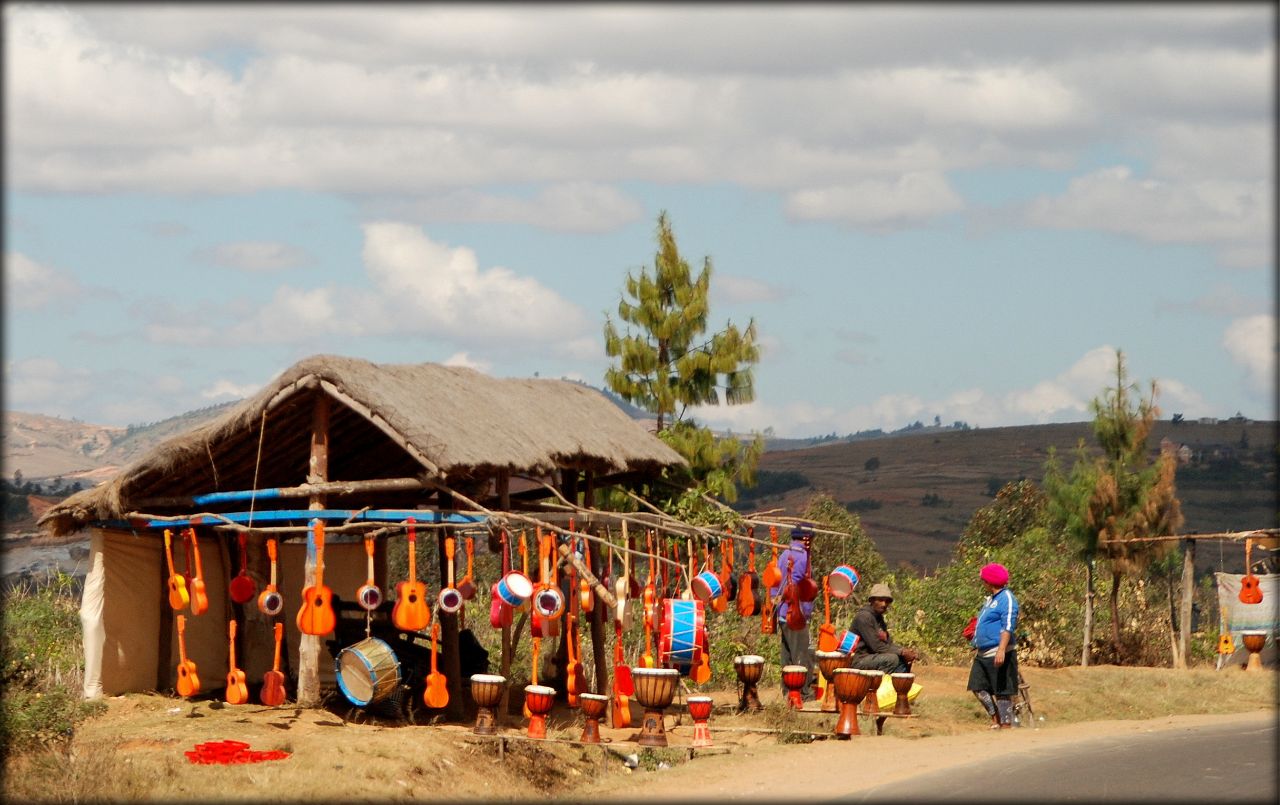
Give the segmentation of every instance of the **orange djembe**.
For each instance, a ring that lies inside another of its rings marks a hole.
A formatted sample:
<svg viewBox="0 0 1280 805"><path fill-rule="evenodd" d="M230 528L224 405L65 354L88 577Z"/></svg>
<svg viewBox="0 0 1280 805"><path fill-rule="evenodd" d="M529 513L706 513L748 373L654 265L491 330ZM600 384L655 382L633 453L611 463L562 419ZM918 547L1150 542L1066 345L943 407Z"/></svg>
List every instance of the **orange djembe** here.
<svg viewBox="0 0 1280 805"><path fill-rule="evenodd" d="M806 667L797 665L789 665L782 668L782 681L787 690L787 701L790 708L799 710L803 708L803 700L801 691L810 671Z"/></svg>
<svg viewBox="0 0 1280 805"><path fill-rule="evenodd" d="M489 735L496 734L496 708L500 703L507 680L501 675L475 674L470 677L470 694L478 707L477 715L473 730L475 734Z"/></svg>
<svg viewBox="0 0 1280 805"><path fill-rule="evenodd" d="M680 673L677 669L655 668L633 668L632 675L635 698L644 709L641 732L638 743L643 746L667 746L668 742L663 722L664 711L672 702Z"/></svg>
<svg viewBox="0 0 1280 805"><path fill-rule="evenodd" d="M825 681L825 692L820 707L823 712L834 712L838 711L833 683L833 672L838 668L848 667L851 660L851 656L838 651L816 651L815 656L819 670Z"/></svg>
<svg viewBox="0 0 1280 805"><path fill-rule="evenodd" d="M530 684L525 687L525 705L530 713L530 720L527 735L532 738L546 738L546 718L552 708L554 701L555 690L550 687Z"/></svg>
<svg viewBox="0 0 1280 805"><path fill-rule="evenodd" d="M894 715L911 715L908 694L914 680L914 673L892 673L891 678L893 687L897 695L894 711Z"/></svg>
<svg viewBox="0 0 1280 805"><path fill-rule="evenodd" d="M861 705L861 713L868 715L877 715L880 713L878 692L881 686L884 675L884 671L874 670L868 670L864 672L870 677L869 690Z"/></svg>
<svg viewBox="0 0 1280 805"><path fill-rule="evenodd" d="M712 712L713 700L710 696L695 695L687 698L687 704L690 714L694 721L694 728L692 744L695 747L709 747L713 745L709 729L708 722Z"/></svg>
<svg viewBox="0 0 1280 805"><path fill-rule="evenodd" d="M1265 644L1267 632L1259 630L1240 631L1239 633L1243 646L1249 653L1247 664L1244 670L1253 672L1263 670L1260 654Z"/></svg>
<svg viewBox="0 0 1280 805"><path fill-rule="evenodd" d="M853 735L860 735L857 719L857 706L867 694L870 682L870 678L860 670L849 668L838 668L834 670L833 684L840 707L840 715L834 728L835 737L840 740L848 740Z"/></svg>
<svg viewBox="0 0 1280 805"><path fill-rule="evenodd" d="M611 700L609 696L590 693L580 693L578 696L579 706L584 717L584 728L580 740L586 743L600 743L599 721L606 711L608 705Z"/></svg>

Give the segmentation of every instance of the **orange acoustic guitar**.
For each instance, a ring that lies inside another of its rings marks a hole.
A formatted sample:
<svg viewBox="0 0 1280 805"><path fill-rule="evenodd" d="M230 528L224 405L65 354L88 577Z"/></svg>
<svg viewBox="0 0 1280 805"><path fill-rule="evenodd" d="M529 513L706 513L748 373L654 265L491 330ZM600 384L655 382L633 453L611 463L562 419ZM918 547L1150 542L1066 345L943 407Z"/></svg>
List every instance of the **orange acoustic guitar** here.
<svg viewBox="0 0 1280 805"><path fill-rule="evenodd" d="M1240 602L1246 604L1257 604L1262 602L1263 598L1259 580L1252 572L1251 555L1252 539L1246 539L1246 574L1242 577L1240 590L1237 596Z"/></svg>
<svg viewBox="0 0 1280 805"><path fill-rule="evenodd" d="M578 696L585 691L585 678L582 671L581 663L577 655L575 636L578 606L578 602L571 597L566 615L566 621L562 639L566 642L566 680L567 702L569 707L574 708L579 706ZM571 565L568 573L571 590L573 587L573 579L574 573ZM580 687L579 681L584 682Z"/></svg>
<svg viewBox="0 0 1280 805"><path fill-rule="evenodd" d="M755 543L751 542L749 546L747 565L739 580L737 602L738 611L740 616L745 618L758 614L760 603L758 592L759 579L754 569L755 565ZM750 531L748 537L752 536Z"/></svg>
<svg viewBox="0 0 1280 805"><path fill-rule="evenodd" d="M229 640L230 644L229 663L229 672L226 678L226 688L225 699L228 704L237 705L246 703L249 698L245 673L236 667L235 643L236 631L236 622L233 618L229 623Z"/></svg>
<svg viewBox="0 0 1280 805"><path fill-rule="evenodd" d="M822 584L823 589L825 613L824 622L819 630L818 651L831 652L836 650L838 646L835 635L835 631L830 618L830 596L828 579L824 575Z"/></svg>
<svg viewBox="0 0 1280 805"><path fill-rule="evenodd" d="M189 528L188 531L195 563L195 577L191 580L190 599L191 615L196 616L201 615L209 609L209 603L203 578L202 564L196 532L194 528Z"/></svg>
<svg viewBox="0 0 1280 805"><path fill-rule="evenodd" d="M427 592L425 583L418 581L416 574L416 532L413 518L409 518L407 531L408 549L408 579L397 584L397 600L392 613L392 620L397 629L404 631L421 631L431 624L431 613L426 598Z"/></svg>
<svg viewBox="0 0 1280 805"><path fill-rule="evenodd" d="M177 692L184 697L190 697L200 693L201 688L195 663L187 658L185 650L185 616L178 614L177 619L177 625L180 659L177 668Z"/></svg>
<svg viewBox="0 0 1280 805"><path fill-rule="evenodd" d="M280 670L281 650L284 626L281 622L277 621L274 626L274 640L275 638L273 668L264 673L263 684L260 693L260 700L263 705L277 707L285 702L284 675Z"/></svg>
<svg viewBox="0 0 1280 805"><path fill-rule="evenodd" d="M432 624L431 671L427 678L424 693L424 702L427 707L437 709L446 707L449 702L449 696L446 677L438 671L437 661L439 638L439 625L438 621Z"/></svg>
<svg viewBox="0 0 1280 805"><path fill-rule="evenodd" d="M580 581L579 592L579 602L580 610L585 613L589 613L593 611L594 607L594 597L589 583L584 576ZM582 541L583 553L583 562L586 567L591 568L591 556L589 544L585 539Z"/></svg>
<svg viewBox="0 0 1280 805"><path fill-rule="evenodd" d="M169 571L168 586L168 600L172 609L179 610L186 608L190 600L184 577L175 571L172 555L172 549L171 544L172 538L170 529L164 529L164 539L166 558Z"/></svg>
<svg viewBox="0 0 1280 805"><path fill-rule="evenodd" d="M336 624L336 617L332 605L332 590L323 583L324 564L323 556L324 548L324 525L322 521L316 520L313 528L316 557L316 569L315 584L304 589L302 595L302 605L296 617L297 628L303 633L310 635L324 635L334 631Z"/></svg>
<svg viewBox="0 0 1280 805"><path fill-rule="evenodd" d="M632 679L630 667L626 664L623 643L623 632L621 623L615 620L615 660L614 695L612 712L614 728L622 728L629 727L631 723L630 698L634 693L634 684Z"/></svg>
<svg viewBox="0 0 1280 805"><path fill-rule="evenodd" d="M765 567L761 577L761 582L764 587L771 590L773 587L777 586L782 579L781 574L777 566L779 547L777 539L778 535L776 526L770 526L770 536L772 543L772 557L769 563Z"/></svg>

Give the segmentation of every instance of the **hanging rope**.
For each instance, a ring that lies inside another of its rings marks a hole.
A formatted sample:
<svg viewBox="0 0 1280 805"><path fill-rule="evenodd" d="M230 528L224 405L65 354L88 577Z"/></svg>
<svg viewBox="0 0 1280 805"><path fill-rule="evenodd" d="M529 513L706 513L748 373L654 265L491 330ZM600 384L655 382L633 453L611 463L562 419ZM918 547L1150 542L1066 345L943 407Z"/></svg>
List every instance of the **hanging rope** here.
<svg viewBox="0 0 1280 805"><path fill-rule="evenodd" d="M248 529L252 529L254 512L256 499L256 493L259 487L259 475L261 458L265 433L265 425L267 414L265 409L262 413L260 429L260 433L255 462L255 466L249 511Z"/></svg>

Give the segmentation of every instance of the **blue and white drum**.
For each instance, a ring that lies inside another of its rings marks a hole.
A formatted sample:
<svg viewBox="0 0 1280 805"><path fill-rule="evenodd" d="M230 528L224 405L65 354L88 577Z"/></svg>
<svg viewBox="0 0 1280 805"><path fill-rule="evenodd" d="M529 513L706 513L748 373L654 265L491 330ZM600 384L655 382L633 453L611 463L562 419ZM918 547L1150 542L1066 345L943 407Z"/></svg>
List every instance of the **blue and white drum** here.
<svg viewBox="0 0 1280 805"><path fill-rule="evenodd" d="M852 593L859 583L860 577L856 569L849 565L838 565L828 576L829 589L832 596L838 599L844 599Z"/></svg>
<svg viewBox="0 0 1280 805"><path fill-rule="evenodd" d="M857 648L861 641L861 637L851 631L846 630L841 636L837 646L837 651L847 655L853 653Z"/></svg>
<svg viewBox="0 0 1280 805"><path fill-rule="evenodd" d="M337 684L345 697L355 705L363 707L381 700L394 693L401 680L400 662L389 644L378 638L370 637L341 650L335 660Z"/></svg>
<svg viewBox="0 0 1280 805"><path fill-rule="evenodd" d="M723 591L723 586L717 575L709 571L704 571L693 578L690 585L693 595L699 600L705 602L719 597Z"/></svg>
<svg viewBox="0 0 1280 805"><path fill-rule="evenodd" d="M663 610L664 614L659 643L659 664L676 667L686 673L701 662L703 648L706 644L705 621L705 610L702 600L664 599Z"/></svg>
<svg viewBox="0 0 1280 805"><path fill-rule="evenodd" d="M510 571L497 583L497 591L499 596L504 602L513 607L518 607L533 595L533 585L527 576L517 571Z"/></svg>

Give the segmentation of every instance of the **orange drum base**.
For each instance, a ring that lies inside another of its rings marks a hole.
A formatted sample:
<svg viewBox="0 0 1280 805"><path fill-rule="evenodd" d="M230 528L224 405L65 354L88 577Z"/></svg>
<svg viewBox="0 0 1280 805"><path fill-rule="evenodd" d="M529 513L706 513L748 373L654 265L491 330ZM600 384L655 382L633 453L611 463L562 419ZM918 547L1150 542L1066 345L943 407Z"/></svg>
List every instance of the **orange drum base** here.
<svg viewBox="0 0 1280 805"><path fill-rule="evenodd" d="M644 746L667 747L668 742L663 723L663 710L646 709L643 717L641 733L637 743Z"/></svg>

